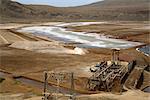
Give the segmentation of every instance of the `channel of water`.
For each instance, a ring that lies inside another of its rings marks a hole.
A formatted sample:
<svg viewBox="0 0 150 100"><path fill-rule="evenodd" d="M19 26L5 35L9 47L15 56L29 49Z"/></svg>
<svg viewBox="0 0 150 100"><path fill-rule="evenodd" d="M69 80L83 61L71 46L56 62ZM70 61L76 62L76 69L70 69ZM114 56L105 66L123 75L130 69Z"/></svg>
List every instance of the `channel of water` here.
<svg viewBox="0 0 150 100"><path fill-rule="evenodd" d="M28 78L22 76L20 77L15 78L13 79L27 85L33 86L40 89L44 89L44 82L39 81ZM60 87L54 86L56 85L48 84L47 90L52 93L59 93L57 92L64 94L70 94L70 92L71 90L66 88ZM7 73L0 71L0 78L4 78L5 79L7 75L8 77L8 75L13 77L13 75L9 73ZM74 94L78 95L82 93L78 93L77 91L74 91Z"/></svg>

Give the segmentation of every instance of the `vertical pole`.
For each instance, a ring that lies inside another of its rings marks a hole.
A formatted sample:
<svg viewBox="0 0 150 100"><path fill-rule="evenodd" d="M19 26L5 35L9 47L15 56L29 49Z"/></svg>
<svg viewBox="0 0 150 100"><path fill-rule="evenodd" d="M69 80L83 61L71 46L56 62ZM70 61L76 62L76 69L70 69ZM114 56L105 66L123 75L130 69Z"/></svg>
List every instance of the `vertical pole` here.
<svg viewBox="0 0 150 100"><path fill-rule="evenodd" d="M44 100L47 100L47 93L46 95L47 89L47 72L44 72L44 79L45 77L44 82Z"/></svg>
<svg viewBox="0 0 150 100"><path fill-rule="evenodd" d="M74 74L75 73L71 72L71 90L70 95L71 95L70 99L73 100L74 100Z"/></svg>
<svg viewBox="0 0 150 100"><path fill-rule="evenodd" d="M116 50L116 60L118 66L119 64L119 50Z"/></svg>
<svg viewBox="0 0 150 100"><path fill-rule="evenodd" d="M116 50L112 49L112 65L114 63L115 59L115 51Z"/></svg>
<svg viewBox="0 0 150 100"><path fill-rule="evenodd" d="M119 55L120 51L118 49L118 62L119 60Z"/></svg>
<svg viewBox="0 0 150 100"><path fill-rule="evenodd" d="M113 63L115 63L115 48L113 51Z"/></svg>
<svg viewBox="0 0 150 100"><path fill-rule="evenodd" d="M112 49L111 56L111 60L113 63L113 51Z"/></svg>
<svg viewBox="0 0 150 100"><path fill-rule="evenodd" d="M117 65L119 65L119 49L117 52Z"/></svg>
<svg viewBox="0 0 150 100"><path fill-rule="evenodd" d="M57 90L56 94L57 92L56 96L56 100L58 100L59 90L60 80L60 76L59 75L55 75L57 76Z"/></svg>

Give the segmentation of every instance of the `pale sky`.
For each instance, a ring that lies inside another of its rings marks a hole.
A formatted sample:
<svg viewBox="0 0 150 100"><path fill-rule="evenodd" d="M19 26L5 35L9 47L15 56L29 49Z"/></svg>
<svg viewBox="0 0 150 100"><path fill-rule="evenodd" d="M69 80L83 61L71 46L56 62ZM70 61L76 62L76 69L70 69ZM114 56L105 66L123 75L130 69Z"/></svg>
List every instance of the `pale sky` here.
<svg viewBox="0 0 150 100"><path fill-rule="evenodd" d="M100 1L103 1L101 0L11 0L13 1L17 1L24 4L41 4L54 6L61 7L76 6L78 6L92 3Z"/></svg>

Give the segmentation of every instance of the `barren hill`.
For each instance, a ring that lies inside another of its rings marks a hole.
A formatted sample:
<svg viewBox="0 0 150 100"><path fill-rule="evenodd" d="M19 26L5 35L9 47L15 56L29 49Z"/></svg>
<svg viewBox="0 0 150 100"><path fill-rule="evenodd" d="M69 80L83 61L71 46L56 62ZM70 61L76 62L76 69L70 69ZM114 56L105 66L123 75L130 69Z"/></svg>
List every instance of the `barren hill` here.
<svg viewBox="0 0 150 100"><path fill-rule="evenodd" d="M149 20L149 12L150 10L148 5L150 4L149 0L106 0L88 5L81 6L75 7L56 7L44 5L26 5L8 0L0 0L0 18L1 16L0 22L12 22L20 21L18 22L31 21L79 21L84 20L88 21L92 20L127 20L142 21Z"/></svg>

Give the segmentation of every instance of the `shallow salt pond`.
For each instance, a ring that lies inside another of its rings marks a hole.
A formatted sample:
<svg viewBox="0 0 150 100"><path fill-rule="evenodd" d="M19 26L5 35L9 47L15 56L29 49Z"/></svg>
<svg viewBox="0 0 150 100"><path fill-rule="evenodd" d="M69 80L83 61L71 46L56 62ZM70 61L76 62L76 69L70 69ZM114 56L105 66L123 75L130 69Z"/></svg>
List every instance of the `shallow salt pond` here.
<svg viewBox="0 0 150 100"><path fill-rule="evenodd" d="M150 56L150 45L146 45L148 46L144 46L140 48L137 48L137 50L144 53L145 55Z"/></svg>
<svg viewBox="0 0 150 100"><path fill-rule="evenodd" d="M35 26L31 27L25 27L18 30L16 31L22 32L26 32L31 33L37 35L41 35L49 37L51 39L68 43L80 43L76 46L80 47L89 48L119 48L123 49L132 47L137 46L142 44L143 43L133 42L127 41L119 39L115 39L109 38L105 36L100 36L99 34L93 33L77 32L68 31L64 28L62 28L58 26L54 27L56 26Z"/></svg>

